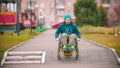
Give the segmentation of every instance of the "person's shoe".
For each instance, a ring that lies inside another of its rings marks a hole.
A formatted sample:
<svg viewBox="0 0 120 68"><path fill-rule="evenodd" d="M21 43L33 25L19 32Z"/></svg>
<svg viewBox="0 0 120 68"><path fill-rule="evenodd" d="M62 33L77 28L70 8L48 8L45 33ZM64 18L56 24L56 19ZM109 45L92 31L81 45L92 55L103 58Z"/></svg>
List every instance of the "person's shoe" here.
<svg viewBox="0 0 120 68"><path fill-rule="evenodd" d="M67 46L65 45L63 45L63 49L67 48Z"/></svg>

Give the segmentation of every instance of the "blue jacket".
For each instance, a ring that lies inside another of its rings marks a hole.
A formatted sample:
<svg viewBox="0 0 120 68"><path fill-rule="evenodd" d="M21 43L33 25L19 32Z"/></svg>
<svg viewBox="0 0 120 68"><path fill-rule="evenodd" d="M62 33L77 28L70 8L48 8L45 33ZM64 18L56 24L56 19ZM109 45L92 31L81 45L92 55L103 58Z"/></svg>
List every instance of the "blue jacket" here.
<svg viewBox="0 0 120 68"><path fill-rule="evenodd" d="M55 33L55 38L58 38L59 36L59 34L61 34L65 33L69 35L73 34L77 34L75 35L79 38L81 38L81 37L80 33L76 25L71 22L69 25L64 22L62 23L64 24L62 24L58 27L56 32Z"/></svg>

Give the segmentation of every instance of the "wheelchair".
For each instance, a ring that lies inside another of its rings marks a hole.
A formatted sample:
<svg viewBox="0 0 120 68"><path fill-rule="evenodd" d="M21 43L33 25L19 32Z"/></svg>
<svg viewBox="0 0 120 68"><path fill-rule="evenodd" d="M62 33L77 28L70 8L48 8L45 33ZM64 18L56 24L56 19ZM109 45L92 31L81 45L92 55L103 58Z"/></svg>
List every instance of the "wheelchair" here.
<svg viewBox="0 0 120 68"><path fill-rule="evenodd" d="M76 38L74 41L74 47L73 49L73 45L63 45L60 37L58 44L57 52L57 56L58 60L61 60L61 55L68 57L74 56L76 61L77 59L78 61L79 53L78 42ZM69 42L68 39L67 42ZM73 54L74 54L74 55L73 56Z"/></svg>

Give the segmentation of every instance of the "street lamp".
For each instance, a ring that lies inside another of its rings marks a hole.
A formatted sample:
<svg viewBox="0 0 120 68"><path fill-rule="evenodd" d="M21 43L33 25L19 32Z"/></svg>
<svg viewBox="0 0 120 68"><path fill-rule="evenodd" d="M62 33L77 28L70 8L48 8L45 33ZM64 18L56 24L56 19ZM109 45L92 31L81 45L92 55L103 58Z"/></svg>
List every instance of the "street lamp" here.
<svg viewBox="0 0 120 68"><path fill-rule="evenodd" d="M17 35L20 35L19 31L20 33L19 28L20 30L19 21L19 8L18 10L19 6L18 3L19 5L18 0L16 0L16 9L17 7L16 12L16 20L17 18L16 23L17 21L16 27Z"/></svg>
<svg viewBox="0 0 120 68"><path fill-rule="evenodd" d="M27 1L29 5L27 5L28 7L29 17L28 15L30 22L30 29L32 33L32 17L31 13L33 12L34 7L31 6L32 4L30 0L27 0Z"/></svg>
<svg viewBox="0 0 120 68"><path fill-rule="evenodd" d="M44 19L45 15L43 10L41 8L40 11L39 22L40 20L39 24L40 22L40 27L42 27L44 23Z"/></svg>
<svg viewBox="0 0 120 68"><path fill-rule="evenodd" d="M37 18L38 16L38 5L35 5L36 13Z"/></svg>

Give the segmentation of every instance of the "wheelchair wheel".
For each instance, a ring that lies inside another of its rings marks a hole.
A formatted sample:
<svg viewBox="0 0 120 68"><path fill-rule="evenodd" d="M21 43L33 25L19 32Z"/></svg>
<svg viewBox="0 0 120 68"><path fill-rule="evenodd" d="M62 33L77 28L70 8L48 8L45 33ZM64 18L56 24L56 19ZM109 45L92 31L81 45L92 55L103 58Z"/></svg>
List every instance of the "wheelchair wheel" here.
<svg viewBox="0 0 120 68"><path fill-rule="evenodd" d="M75 46L76 44L75 51L75 60L78 60L79 56L79 52L77 39L75 39Z"/></svg>
<svg viewBox="0 0 120 68"><path fill-rule="evenodd" d="M79 56L79 49L77 47L75 55L75 60L78 60Z"/></svg>
<svg viewBox="0 0 120 68"><path fill-rule="evenodd" d="M57 52L57 56L58 60L61 60L61 56L60 58L61 52L61 47L62 43L61 45L61 40L59 40L58 45Z"/></svg>
<svg viewBox="0 0 120 68"><path fill-rule="evenodd" d="M57 51L57 56L58 60L62 59L60 57L60 48L58 46Z"/></svg>

